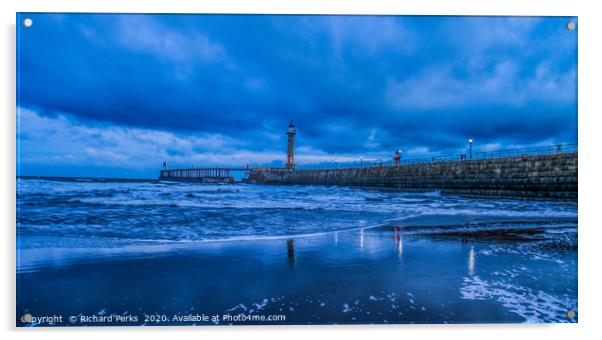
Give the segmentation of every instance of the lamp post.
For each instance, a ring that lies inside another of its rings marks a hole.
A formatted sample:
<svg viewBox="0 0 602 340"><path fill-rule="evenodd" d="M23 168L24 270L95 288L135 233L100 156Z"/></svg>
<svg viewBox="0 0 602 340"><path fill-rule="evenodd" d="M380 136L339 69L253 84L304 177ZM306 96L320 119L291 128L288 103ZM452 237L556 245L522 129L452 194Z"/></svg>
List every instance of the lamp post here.
<svg viewBox="0 0 602 340"><path fill-rule="evenodd" d="M396 167L400 165L401 154L401 150L399 149L397 149L393 155L393 165Z"/></svg>
<svg viewBox="0 0 602 340"><path fill-rule="evenodd" d="M339 167L337 166L338 164L338 160L336 158L334 161L335 168Z"/></svg>
<svg viewBox="0 0 602 340"><path fill-rule="evenodd" d="M360 156L360 167L363 167L363 156Z"/></svg>
<svg viewBox="0 0 602 340"><path fill-rule="evenodd" d="M471 137L468 141L469 145L469 159L472 160L472 148L473 140Z"/></svg>

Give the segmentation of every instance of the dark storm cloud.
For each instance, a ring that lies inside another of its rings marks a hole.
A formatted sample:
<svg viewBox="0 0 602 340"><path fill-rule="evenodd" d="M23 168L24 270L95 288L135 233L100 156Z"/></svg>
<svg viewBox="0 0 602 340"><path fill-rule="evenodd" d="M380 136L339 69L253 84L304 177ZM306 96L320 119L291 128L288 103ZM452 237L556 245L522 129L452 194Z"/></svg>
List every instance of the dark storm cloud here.
<svg viewBox="0 0 602 340"><path fill-rule="evenodd" d="M166 15L67 15L31 14L34 24L30 29L19 28L18 89L19 105L47 117L65 116L74 124L128 127L170 132L184 137L216 133L228 139L227 145L258 151L280 151L283 147L283 132L289 120L294 119L299 129L298 144L319 152L356 154L386 152L394 148L427 148L431 151L457 151L470 136L484 144L528 145L546 142L571 142L576 140L576 32L564 29L569 18L430 17ZM170 148L168 154L181 154L178 150Z"/></svg>

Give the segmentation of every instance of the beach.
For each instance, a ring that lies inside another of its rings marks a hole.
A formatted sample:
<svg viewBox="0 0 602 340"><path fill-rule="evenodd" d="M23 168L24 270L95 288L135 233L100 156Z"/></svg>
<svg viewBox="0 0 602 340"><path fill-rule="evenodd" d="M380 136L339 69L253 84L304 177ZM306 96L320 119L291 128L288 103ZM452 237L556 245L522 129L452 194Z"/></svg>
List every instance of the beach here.
<svg viewBox="0 0 602 340"><path fill-rule="evenodd" d="M577 212L577 202L532 201L466 198L429 193L397 193L333 187L282 187L239 185L206 185L179 183L83 180L19 179L17 253L17 325L44 326L101 325L134 325L325 324L577 322ZM24 323L18 318L25 315L63 315L64 322ZM567 317L568 310L576 313L576 317Z"/></svg>

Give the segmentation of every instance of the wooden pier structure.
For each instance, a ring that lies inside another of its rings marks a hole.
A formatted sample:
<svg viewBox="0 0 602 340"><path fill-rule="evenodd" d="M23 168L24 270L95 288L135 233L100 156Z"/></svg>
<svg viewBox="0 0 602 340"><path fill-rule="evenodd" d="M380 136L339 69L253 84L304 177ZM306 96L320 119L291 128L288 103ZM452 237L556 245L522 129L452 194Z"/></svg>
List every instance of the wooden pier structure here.
<svg viewBox="0 0 602 340"><path fill-rule="evenodd" d="M235 179L230 175L230 171L250 171L249 167L235 168L218 167L204 168L194 168L172 169L168 169L164 168L160 173L159 180L188 182L205 183L234 183Z"/></svg>

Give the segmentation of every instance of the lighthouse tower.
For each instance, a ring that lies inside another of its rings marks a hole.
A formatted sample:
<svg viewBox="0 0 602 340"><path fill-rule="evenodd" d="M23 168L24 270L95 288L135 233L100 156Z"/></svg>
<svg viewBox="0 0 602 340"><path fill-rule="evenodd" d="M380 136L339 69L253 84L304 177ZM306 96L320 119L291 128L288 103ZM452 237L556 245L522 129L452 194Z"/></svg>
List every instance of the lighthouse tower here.
<svg viewBox="0 0 602 340"><path fill-rule="evenodd" d="M294 169L295 165L294 160L294 141L296 133L295 127L294 126L293 121L291 121L288 127L287 133L288 137L288 144L287 157L286 168L290 169Z"/></svg>

